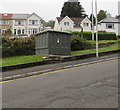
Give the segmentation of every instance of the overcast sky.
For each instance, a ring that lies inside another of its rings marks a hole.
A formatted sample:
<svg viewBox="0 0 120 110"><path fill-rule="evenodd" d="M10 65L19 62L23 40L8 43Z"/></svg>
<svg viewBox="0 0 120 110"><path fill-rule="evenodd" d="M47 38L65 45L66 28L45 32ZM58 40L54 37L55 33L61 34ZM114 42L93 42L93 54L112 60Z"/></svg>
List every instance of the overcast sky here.
<svg viewBox="0 0 120 110"><path fill-rule="evenodd" d="M55 18L60 16L61 9L63 5L67 0L0 0L0 13L28 13L30 14L34 12L44 19L45 20L47 21L53 19L51 20L55 20ZM98 0L98 11L102 9L103 10L105 10L112 14L112 16L118 15L118 1L120 1L120 0ZM83 7L86 12L86 14L90 15L91 13L91 3L90 1L92 0L79 0L79 1Z"/></svg>

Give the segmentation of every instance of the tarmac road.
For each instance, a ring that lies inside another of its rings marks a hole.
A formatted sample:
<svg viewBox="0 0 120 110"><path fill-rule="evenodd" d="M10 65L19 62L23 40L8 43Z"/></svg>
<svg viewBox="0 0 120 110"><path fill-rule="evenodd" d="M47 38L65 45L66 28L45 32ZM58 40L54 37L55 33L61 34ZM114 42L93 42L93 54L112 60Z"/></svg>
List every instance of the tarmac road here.
<svg viewBox="0 0 120 110"><path fill-rule="evenodd" d="M116 59L117 60L112 60L104 62L97 63L79 67L66 69L67 70L62 70L54 72L44 74L25 78L15 80L2 83L2 103L3 108L117 108L118 106L118 60Z"/></svg>

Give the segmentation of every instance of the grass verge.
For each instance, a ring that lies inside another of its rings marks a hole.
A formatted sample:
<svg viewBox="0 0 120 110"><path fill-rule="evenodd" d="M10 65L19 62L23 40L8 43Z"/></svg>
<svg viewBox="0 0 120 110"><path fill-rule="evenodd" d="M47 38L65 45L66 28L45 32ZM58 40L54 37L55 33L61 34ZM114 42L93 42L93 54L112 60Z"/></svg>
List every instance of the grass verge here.
<svg viewBox="0 0 120 110"><path fill-rule="evenodd" d="M114 43L119 42L116 40L99 40L98 43L101 44ZM92 40L88 40L89 43L93 45L97 44L96 43L95 39L94 41Z"/></svg>
<svg viewBox="0 0 120 110"><path fill-rule="evenodd" d="M2 66L7 66L19 64L27 63L41 61L46 60L41 56L17 56L15 57L2 58Z"/></svg>
<svg viewBox="0 0 120 110"><path fill-rule="evenodd" d="M90 49L88 50L75 51L72 51L71 54L74 55L78 55L91 54L96 52L96 49ZM112 45L104 48L99 48L99 52L104 52L116 50L120 49L119 47L118 49L118 43L116 43Z"/></svg>

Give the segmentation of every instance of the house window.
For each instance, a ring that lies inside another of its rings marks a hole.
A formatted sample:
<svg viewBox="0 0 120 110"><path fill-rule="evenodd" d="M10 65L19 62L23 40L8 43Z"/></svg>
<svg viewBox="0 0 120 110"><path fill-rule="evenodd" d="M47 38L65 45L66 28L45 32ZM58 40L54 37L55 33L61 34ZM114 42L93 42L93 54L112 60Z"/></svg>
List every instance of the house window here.
<svg viewBox="0 0 120 110"><path fill-rule="evenodd" d="M5 34L6 30L7 29L3 29L2 32L2 34Z"/></svg>
<svg viewBox="0 0 120 110"><path fill-rule="evenodd" d="M9 15L5 13L4 15L3 13L3 16L7 16Z"/></svg>
<svg viewBox="0 0 120 110"><path fill-rule="evenodd" d="M21 30L18 30L18 34L21 34Z"/></svg>
<svg viewBox="0 0 120 110"><path fill-rule="evenodd" d="M31 29L29 29L29 34L31 34Z"/></svg>
<svg viewBox="0 0 120 110"><path fill-rule="evenodd" d="M16 29L14 29L14 35L16 35Z"/></svg>
<svg viewBox="0 0 120 110"><path fill-rule="evenodd" d="M114 29L114 24L106 24L106 28L109 29Z"/></svg>
<svg viewBox="0 0 120 110"><path fill-rule="evenodd" d="M18 20L14 22L16 23L14 24L19 25L23 25L23 21L22 20Z"/></svg>
<svg viewBox="0 0 120 110"><path fill-rule="evenodd" d="M24 34L24 29L22 29L22 34Z"/></svg>
<svg viewBox="0 0 120 110"><path fill-rule="evenodd" d="M37 25L38 24L38 20L29 20L29 24L32 25Z"/></svg>
<svg viewBox="0 0 120 110"><path fill-rule="evenodd" d="M84 23L84 26L89 26L89 23Z"/></svg>
<svg viewBox="0 0 120 110"><path fill-rule="evenodd" d="M8 25L9 23L9 21L5 21L7 20L3 21L2 20L2 25Z"/></svg>
<svg viewBox="0 0 120 110"><path fill-rule="evenodd" d="M64 25L69 26L69 22L64 22Z"/></svg>

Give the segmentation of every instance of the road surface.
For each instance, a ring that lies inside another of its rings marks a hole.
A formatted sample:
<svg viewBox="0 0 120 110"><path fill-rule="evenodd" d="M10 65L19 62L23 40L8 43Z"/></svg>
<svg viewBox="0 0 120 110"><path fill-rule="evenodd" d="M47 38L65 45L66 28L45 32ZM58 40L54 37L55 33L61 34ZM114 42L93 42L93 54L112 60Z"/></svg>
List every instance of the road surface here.
<svg viewBox="0 0 120 110"><path fill-rule="evenodd" d="M54 72L48 73L41 75L29 77L28 78L18 79L13 81L3 82L2 85L2 103L3 108L117 108L118 106L118 59L117 59L109 61L103 62L102 62L74 68L71 68Z"/></svg>

